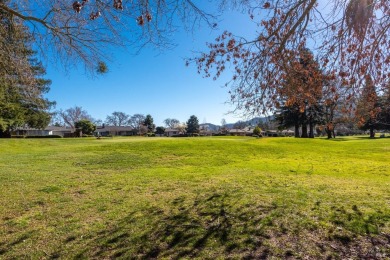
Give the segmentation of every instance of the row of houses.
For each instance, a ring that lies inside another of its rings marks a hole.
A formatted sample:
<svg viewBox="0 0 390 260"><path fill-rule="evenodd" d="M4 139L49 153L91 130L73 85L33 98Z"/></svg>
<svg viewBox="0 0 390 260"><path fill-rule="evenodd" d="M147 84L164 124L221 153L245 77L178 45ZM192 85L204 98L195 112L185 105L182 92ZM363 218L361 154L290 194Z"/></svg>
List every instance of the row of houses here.
<svg viewBox="0 0 390 260"><path fill-rule="evenodd" d="M72 135L75 131L75 129L70 127L49 126L43 129L39 129L24 127L15 130L10 134L17 136L48 136L53 135L64 136L68 136ZM137 130L131 127L127 126L101 126L96 129L94 133L97 136L129 136L137 134Z"/></svg>
<svg viewBox="0 0 390 260"><path fill-rule="evenodd" d="M75 131L75 129L68 127L49 126L44 129L37 129L25 127L26 128L20 128L12 132L12 135L19 136L48 136L52 135L65 136L72 136ZM94 133L95 136L130 136L137 135L138 133L137 129L129 126L108 126L105 125L97 127ZM228 129L226 132L227 135L240 136L249 136L253 134L253 127L247 127L243 129ZM290 130L277 131L275 130L270 130L268 131L263 131L261 134L264 136L293 136L294 132ZM178 135L185 133L183 131L177 128L167 128L162 136L172 137ZM200 129L200 135L209 136L215 135L221 133L219 131L215 131Z"/></svg>

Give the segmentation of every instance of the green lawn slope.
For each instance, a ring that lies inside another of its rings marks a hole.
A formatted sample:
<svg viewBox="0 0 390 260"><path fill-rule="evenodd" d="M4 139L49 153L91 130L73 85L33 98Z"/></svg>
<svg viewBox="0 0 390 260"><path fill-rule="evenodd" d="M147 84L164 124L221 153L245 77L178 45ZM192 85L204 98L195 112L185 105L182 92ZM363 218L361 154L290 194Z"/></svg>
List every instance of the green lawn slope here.
<svg viewBox="0 0 390 260"><path fill-rule="evenodd" d="M219 137L207 138L133 138L104 139L20 139L0 140L0 259L43 259L58 258L65 259L86 258L98 259L117 258L130 259L147 258L186 259L301 258L342 259L349 258L390 259L390 138L371 139L360 137L338 138L334 140L319 139Z"/></svg>

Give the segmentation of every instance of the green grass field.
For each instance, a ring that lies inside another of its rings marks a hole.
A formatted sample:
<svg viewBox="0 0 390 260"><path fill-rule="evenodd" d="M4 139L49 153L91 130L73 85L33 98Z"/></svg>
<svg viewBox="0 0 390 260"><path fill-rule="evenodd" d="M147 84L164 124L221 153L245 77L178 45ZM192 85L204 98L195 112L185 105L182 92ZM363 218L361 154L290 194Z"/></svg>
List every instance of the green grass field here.
<svg viewBox="0 0 390 260"><path fill-rule="evenodd" d="M63 259L86 258L98 259L117 258L130 259L134 258L199 259L284 258L358 259L365 257L372 259L390 259L390 137L372 140L361 137L338 138L334 140L320 139L214 137L210 138L132 138L94 139L0 139L0 259L40 259L59 258Z"/></svg>

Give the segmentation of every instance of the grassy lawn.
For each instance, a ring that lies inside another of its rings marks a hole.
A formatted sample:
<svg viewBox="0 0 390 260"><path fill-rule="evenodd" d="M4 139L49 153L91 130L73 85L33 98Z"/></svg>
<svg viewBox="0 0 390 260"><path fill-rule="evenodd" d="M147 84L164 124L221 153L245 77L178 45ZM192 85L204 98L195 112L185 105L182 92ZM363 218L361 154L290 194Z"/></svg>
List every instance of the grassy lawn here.
<svg viewBox="0 0 390 260"><path fill-rule="evenodd" d="M333 140L319 139L214 137L210 138L134 138L92 139L0 139L0 259L95 258L174 258L325 258L332 259L355 258L390 259L390 138L369 140L361 137L340 138Z"/></svg>

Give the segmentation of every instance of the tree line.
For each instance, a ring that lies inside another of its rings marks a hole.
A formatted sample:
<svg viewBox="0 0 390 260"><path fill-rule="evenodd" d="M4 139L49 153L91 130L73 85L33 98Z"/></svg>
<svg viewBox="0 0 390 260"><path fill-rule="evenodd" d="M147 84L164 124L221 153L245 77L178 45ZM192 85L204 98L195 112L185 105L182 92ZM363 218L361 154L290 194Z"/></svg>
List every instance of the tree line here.
<svg viewBox="0 0 390 260"><path fill-rule="evenodd" d="M51 122L52 126L67 127L75 130L82 129L82 132L86 134L93 134L97 127L114 126L123 127L127 126L132 128L136 134L141 135L154 133L159 135L163 135L166 129L176 129L179 133L194 134L198 134L200 130L199 121L197 117L193 115L185 122L181 122L177 119L171 118L164 119L164 126L155 126L153 117L149 114L146 115L142 114L138 114L130 115L124 112L116 111L107 116L105 120L95 119L85 110L79 106L74 107L64 110L60 110L54 113Z"/></svg>

